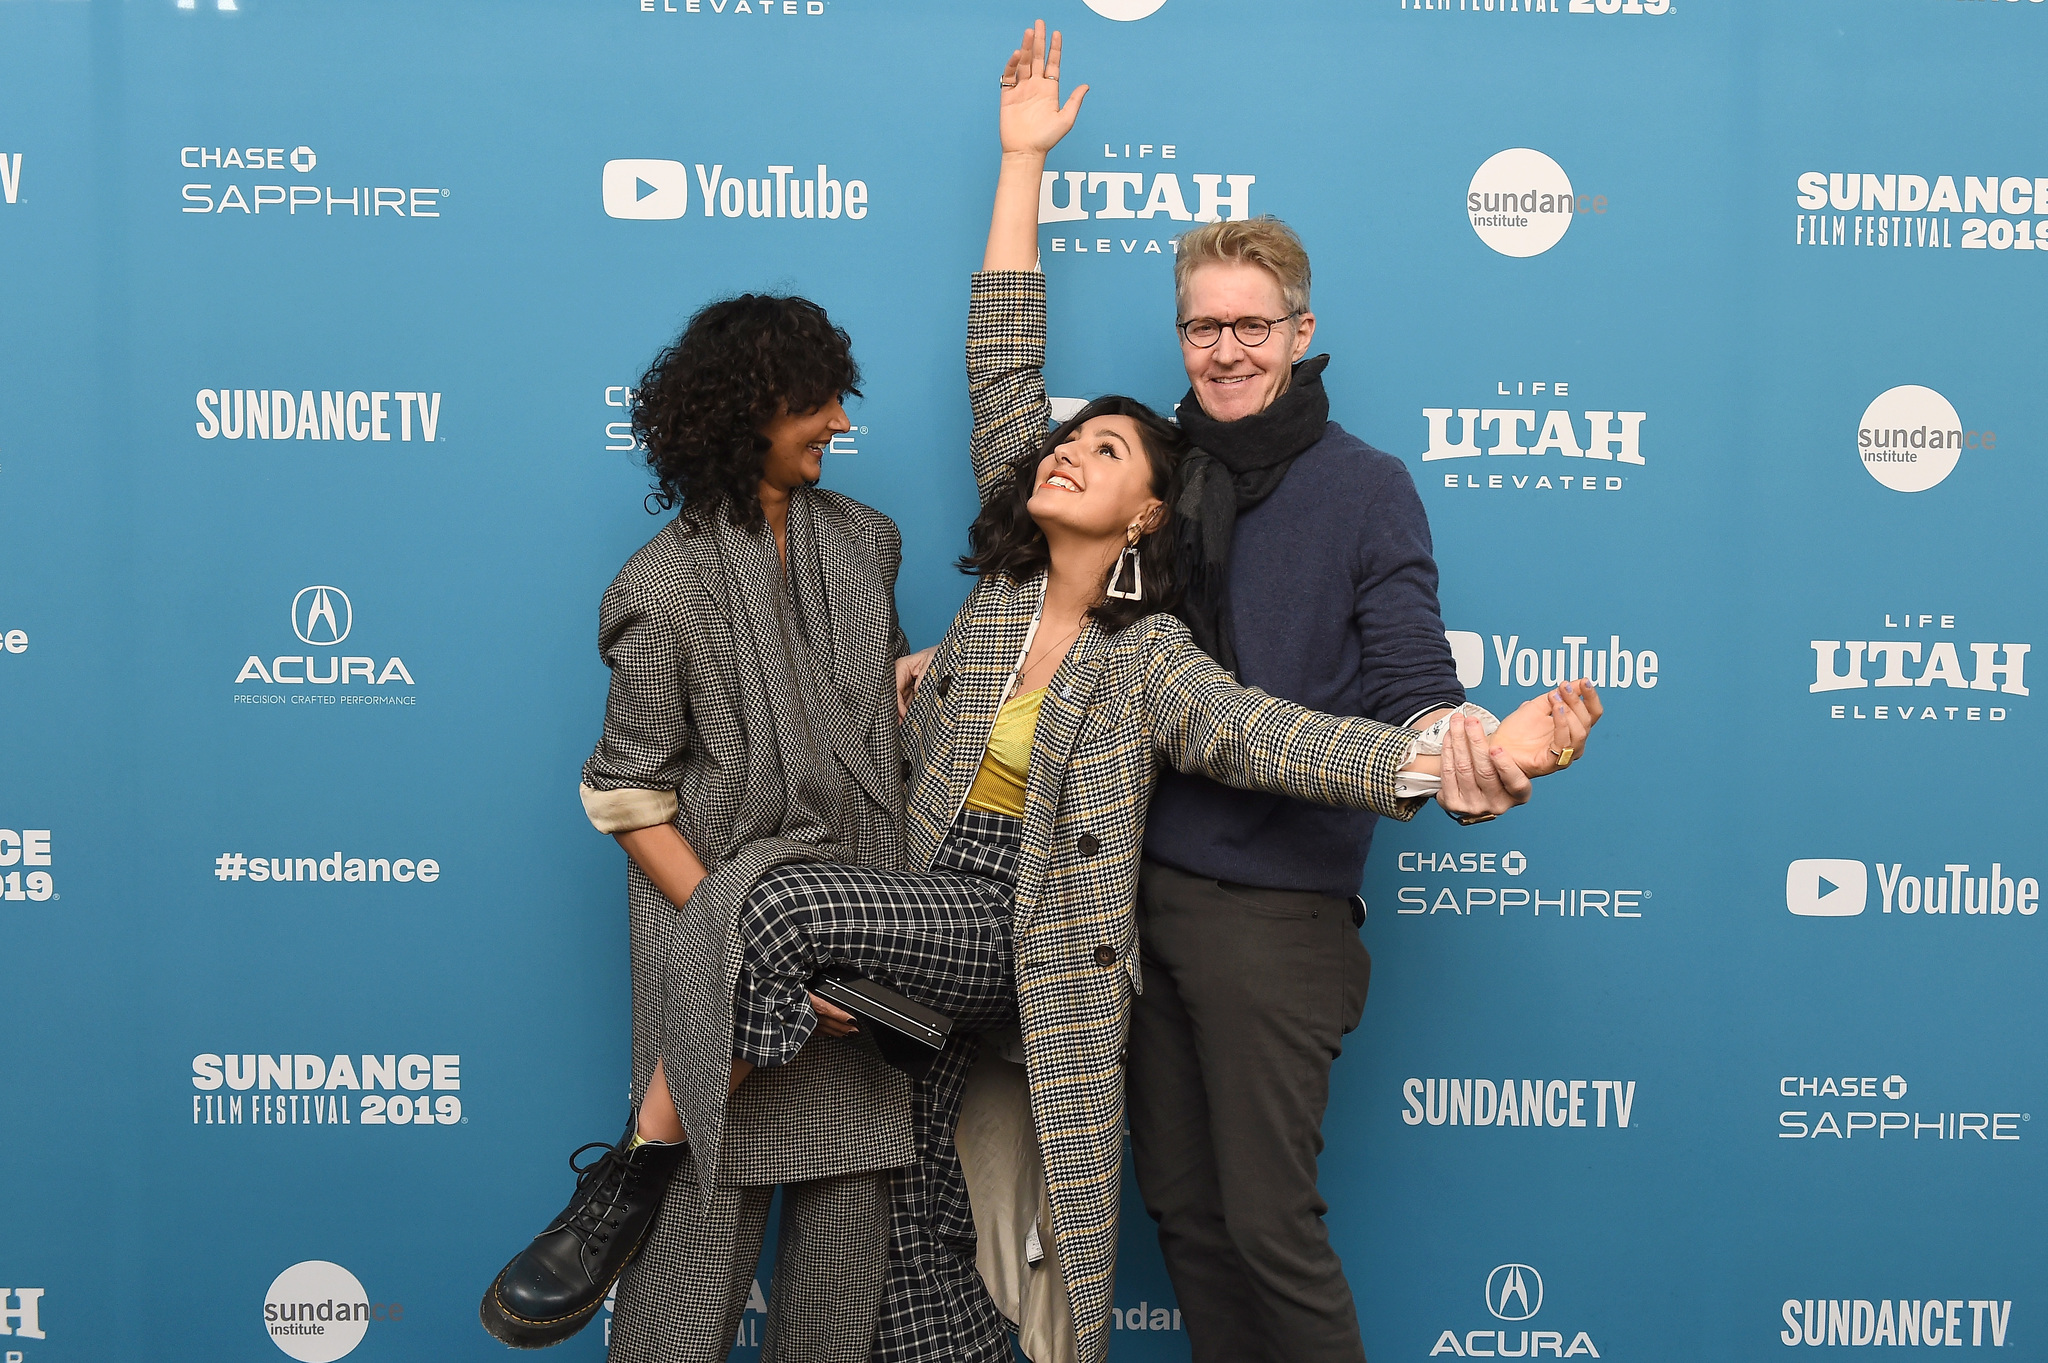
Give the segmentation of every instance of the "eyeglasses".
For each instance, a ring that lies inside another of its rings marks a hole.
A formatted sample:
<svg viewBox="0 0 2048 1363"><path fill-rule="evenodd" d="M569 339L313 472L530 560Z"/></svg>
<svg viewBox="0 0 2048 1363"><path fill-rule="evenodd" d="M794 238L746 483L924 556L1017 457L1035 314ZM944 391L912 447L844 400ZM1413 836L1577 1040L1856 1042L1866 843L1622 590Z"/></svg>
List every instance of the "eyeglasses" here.
<svg viewBox="0 0 2048 1363"><path fill-rule="evenodd" d="M1224 330L1230 330L1240 346L1256 347L1264 343L1275 326L1301 315L1298 310L1277 319L1243 317L1227 322L1212 318L1196 318L1178 323L1177 328L1187 343L1197 348L1206 349L1214 347L1219 341Z"/></svg>

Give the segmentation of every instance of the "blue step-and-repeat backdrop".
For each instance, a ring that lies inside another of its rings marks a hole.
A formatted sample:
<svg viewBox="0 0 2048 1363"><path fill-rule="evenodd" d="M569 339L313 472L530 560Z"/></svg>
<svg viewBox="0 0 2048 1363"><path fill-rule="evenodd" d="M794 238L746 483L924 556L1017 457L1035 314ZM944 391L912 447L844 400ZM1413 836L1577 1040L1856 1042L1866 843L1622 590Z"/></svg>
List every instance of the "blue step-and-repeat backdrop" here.
<svg viewBox="0 0 2048 1363"><path fill-rule="evenodd" d="M1381 832L1364 885L1376 988L1334 1078L1322 1180L1372 1358L1765 1359L1808 1348L1962 1347L2048 1358L2044 1173L2043 701L2043 302L2048 300L2048 4L2031 0L1045 0L1089 97L1042 208L1055 393L1181 396L1170 274L1176 234L1207 217L1277 213L1308 241L1336 418L1409 464L1434 524L1450 639L1471 694L1497 710L1568 674L1609 688L1592 760L1495 825L1462 831L1434 812ZM825 478L902 524L901 610L913 643L936 642L967 587L950 567L973 509L961 343L995 173L994 78L1031 9L927 0L360 0L6 0L0 26L0 1361L485 1358L474 1302L492 1273L567 1195L566 1152L618 1129L629 1067L623 854L586 824L574 789L605 700L595 608L616 567L656 530L626 424L636 376L693 309L742 288L802 291L850 329L869 381ZM1142 1209L1127 1192L1113 1356L1185 1359L1188 1345ZM367 1321L316 1339L270 1333L264 1305L311 1292L368 1302ZM560 1355L601 1357L605 1316Z"/></svg>

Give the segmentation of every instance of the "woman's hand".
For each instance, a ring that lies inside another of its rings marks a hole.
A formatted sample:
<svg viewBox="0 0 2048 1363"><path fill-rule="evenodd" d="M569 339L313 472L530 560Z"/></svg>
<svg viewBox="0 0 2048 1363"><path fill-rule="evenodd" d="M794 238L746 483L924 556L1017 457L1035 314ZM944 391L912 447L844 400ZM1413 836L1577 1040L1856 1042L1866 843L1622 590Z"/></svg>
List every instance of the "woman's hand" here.
<svg viewBox="0 0 2048 1363"><path fill-rule="evenodd" d="M1530 780L1504 748L1496 745L1489 751L1483 725L1475 716L1454 715L1445 735L1440 767L1439 803L1449 813L1463 820L1496 816L1530 799Z"/></svg>
<svg viewBox="0 0 2048 1363"><path fill-rule="evenodd" d="M843 1037L858 1033L855 1016L814 994L809 994L809 1000L818 1019L817 1031L827 1036Z"/></svg>
<svg viewBox="0 0 2048 1363"><path fill-rule="evenodd" d="M1001 147L1005 155L1020 154L1044 157L1073 127L1088 86L1077 87L1062 106L1058 93L1062 36L1054 31L1048 47L1043 19L1025 31L1021 45L1012 53L1001 75L1000 128Z"/></svg>
<svg viewBox="0 0 2048 1363"><path fill-rule="evenodd" d="M1604 709L1595 687L1581 680L1565 683L1524 703L1502 722L1492 737L1494 747L1502 748L1527 777L1544 776L1563 769L1584 755L1589 731L1599 721Z"/></svg>
<svg viewBox="0 0 2048 1363"><path fill-rule="evenodd" d="M928 669L937 647L933 646L898 659L896 663L896 684L899 709L899 722L907 717L908 706L922 677Z"/></svg>

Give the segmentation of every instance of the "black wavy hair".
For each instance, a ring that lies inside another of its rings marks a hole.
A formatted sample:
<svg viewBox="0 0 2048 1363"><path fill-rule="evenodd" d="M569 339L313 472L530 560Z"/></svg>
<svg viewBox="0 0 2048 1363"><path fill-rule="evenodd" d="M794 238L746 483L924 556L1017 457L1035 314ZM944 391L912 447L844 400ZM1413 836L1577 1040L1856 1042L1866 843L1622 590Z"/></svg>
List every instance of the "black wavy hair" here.
<svg viewBox="0 0 2048 1363"><path fill-rule="evenodd" d="M1116 394L1097 398L1050 432L1038 446L1017 459L985 502L969 533L970 551L957 562L960 571L980 577L1002 572L1021 583L1048 566L1050 557L1046 536L1027 511L1041 461L1091 418L1118 414L1134 421L1151 470L1151 492L1165 505L1160 524L1137 541L1145 597L1138 601L1106 597L1088 613L1108 632L1118 632L1148 615L1174 611L1183 591L1173 507L1179 487L1180 462L1192 444L1181 429L1138 400Z"/></svg>
<svg viewBox="0 0 2048 1363"><path fill-rule="evenodd" d="M677 340L663 349L641 379L633 411L633 427L657 486L648 498L650 513L681 504L686 525L701 526L721 504L733 525L753 528L765 524L757 493L768 443L760 434L762 427L781 412L810 412L849 393L858 396L860 376L847 333L834 325L821 307L803 297L744 294L710 303L693 315Z"/></svg>

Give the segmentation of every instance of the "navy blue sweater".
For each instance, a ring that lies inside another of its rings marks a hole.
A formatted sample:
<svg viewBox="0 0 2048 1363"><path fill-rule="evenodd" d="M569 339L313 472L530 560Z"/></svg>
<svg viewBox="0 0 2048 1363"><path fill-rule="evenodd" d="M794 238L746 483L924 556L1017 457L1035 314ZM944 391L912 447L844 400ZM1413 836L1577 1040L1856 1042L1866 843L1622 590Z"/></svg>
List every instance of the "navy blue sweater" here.
<svg viewBox="0 0 2048 1363"><path fill-rule="evenodd" d="M1403 462L1354 438L1333 421L1322 438L1295 460L1275 492L1236 521L1229 571L1230 609L1243 683L1318 710L1400 724L1464 698L1442 624L1437 596L1438 578L1425 511ZM1192 874L1247 885L1349 896L1358 889L1377 816L1368 811L1332 809L1276 795L1238 790L1168 770L1150 805L1145 855Z"/></svg>

